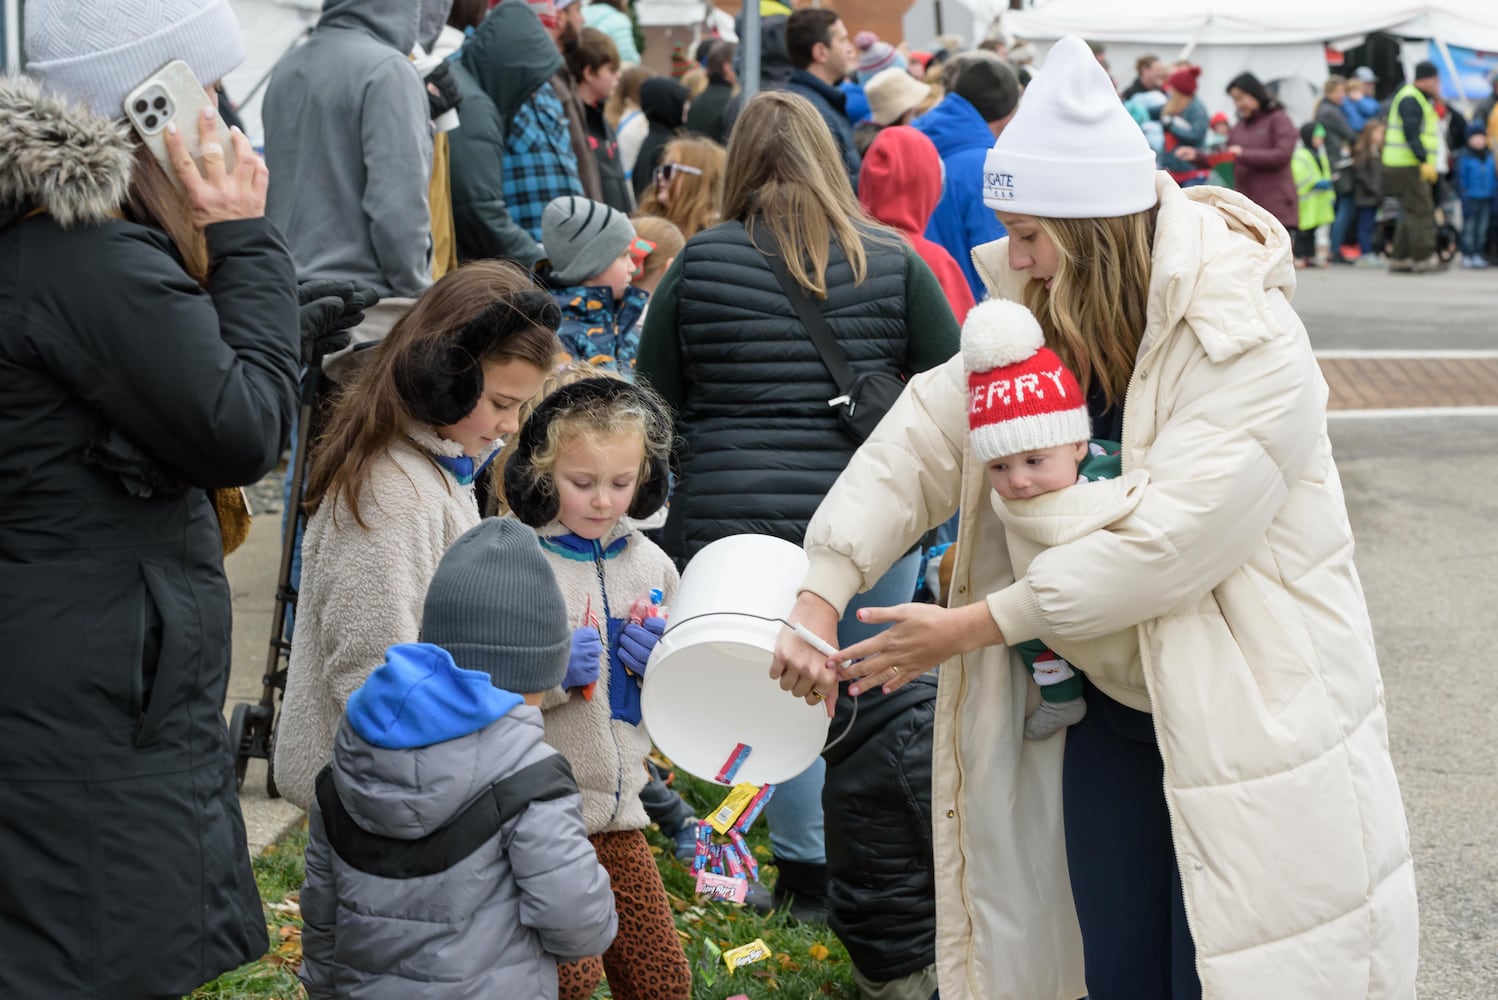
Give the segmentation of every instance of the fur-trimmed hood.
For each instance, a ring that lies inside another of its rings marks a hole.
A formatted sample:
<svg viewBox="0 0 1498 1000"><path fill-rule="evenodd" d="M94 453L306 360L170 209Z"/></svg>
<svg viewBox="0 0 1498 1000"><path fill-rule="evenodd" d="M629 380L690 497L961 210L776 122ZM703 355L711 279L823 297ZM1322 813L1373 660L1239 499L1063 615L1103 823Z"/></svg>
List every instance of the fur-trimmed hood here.
<svg viewBox="0 0 1498 1000"><path fill-rule="evenodd" d="M128 195L133 163L133 149L126 124L94 114L55 96L42 93L37 83L28 77L12 75L0 79L0 228L17 216L42 207L63 227L96 224L115 217Z"/></svg>

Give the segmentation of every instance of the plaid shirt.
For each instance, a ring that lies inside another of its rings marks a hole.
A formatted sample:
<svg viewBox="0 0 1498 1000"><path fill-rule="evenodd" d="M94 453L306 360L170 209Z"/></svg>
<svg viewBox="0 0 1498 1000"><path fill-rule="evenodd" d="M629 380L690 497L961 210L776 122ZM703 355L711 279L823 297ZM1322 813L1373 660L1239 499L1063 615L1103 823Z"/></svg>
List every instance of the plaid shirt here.
<svg viewBox="0 0 1498 1000"><path fill-rule="evenodd" d="M561 101L547 81L516 112L509 122L503 166L503 193L512 219L540 243L542 218L546 204L558 197L584 194L578 175L576 156L571 145L567 116Z"/></svg>

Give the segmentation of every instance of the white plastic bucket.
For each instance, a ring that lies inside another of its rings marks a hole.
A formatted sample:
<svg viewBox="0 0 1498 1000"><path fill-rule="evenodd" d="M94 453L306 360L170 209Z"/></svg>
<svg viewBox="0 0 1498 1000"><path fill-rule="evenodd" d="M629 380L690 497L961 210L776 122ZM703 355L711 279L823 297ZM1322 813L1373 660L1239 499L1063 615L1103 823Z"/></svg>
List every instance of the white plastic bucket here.
<svg viewBox="0 0 1498 1000"><path fill-rule="evenodd" d="M825 709L793 697L768 675L781 625L773 620L789 615L808 564L801 547L769 535L743 534L721 539L703 548L688 564L669 612L668 626L650 658L642 689L642 714L654 743L675 765L700 778L713 781L739 742L752 749L731 783L779 783L797 776L813 763L826 742L829 722Z"/></svg>

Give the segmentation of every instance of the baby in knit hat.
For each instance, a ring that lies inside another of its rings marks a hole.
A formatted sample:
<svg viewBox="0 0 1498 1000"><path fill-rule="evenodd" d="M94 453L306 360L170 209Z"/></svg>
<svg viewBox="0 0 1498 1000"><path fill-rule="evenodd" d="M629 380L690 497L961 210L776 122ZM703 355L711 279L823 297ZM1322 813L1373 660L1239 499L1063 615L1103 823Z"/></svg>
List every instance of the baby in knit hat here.
<svg viewBox="0 0 1498 1000"><path fill-rule="evenodd" d="M558 335L570 357L633 378L640 336L639 323L650 293L630 282L637 266L631 253L637 236L629 217L606 205L578 196L564 196L549 202L542 215L542 242L548 258L538 265L538 274L547 284L563 313Z"/></svg>
<svg viewBox="0 0 1498 1000"><path fill-rule="evenodd" d="M306 854L302 978L311 1000L356 995L374 998L501 996L558 998L558 963L603 954L615 937L617 921L610 881L586 836L579 793L565 758L544 742L540 697L563 679L571 643L563 599L534 533L515 521L490 518L459 537L441 561L428 589L423 612L423 642L390 646L386 660L349 699L330 765L318 776Z"/></svg>
<svg viewBox="0 0 1498 1000"><path fill-rule="evenodd" d="M962 329L962 352L968 376L970 438L975 458L987 465L995 512L1003 522L1015 577L1020 579L1045 548L1066 543L1111 524L1132 510L1139 500L1146 474L1140 470L1122 477L1118 443L1091 439L1088 406L1076 377L1050 348L1036 319L1022 304L1003 300L987 300L969 311ZM1040 703L1025 718L1024 737L1041 740L1084 718L1083 681L1067 660L1037 639L1015 646L1040 689ZM1087 669L1138 670L1138 648L1135 633L1131 630L1077 647Z"/></svg>

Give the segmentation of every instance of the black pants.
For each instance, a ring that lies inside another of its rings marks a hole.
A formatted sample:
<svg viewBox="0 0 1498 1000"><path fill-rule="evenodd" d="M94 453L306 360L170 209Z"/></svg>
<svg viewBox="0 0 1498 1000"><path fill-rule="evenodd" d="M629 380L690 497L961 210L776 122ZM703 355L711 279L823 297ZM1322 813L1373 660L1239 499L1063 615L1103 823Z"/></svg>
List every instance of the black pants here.
<svg viewBox="0 0 1498 1000"><path fill-rule="evenodd" d="M1130 709L1105 696L1089 683L1085 694L1088 710L1083 720L1067 729L1063 779L1064 828L1072 891L1082 933L1089 1000L1200 1000L1202 994L1195 966L1195 950L1186 921L1163 787L1163 766L1155 742L1151 715Z"/></svg>
<svg viewBox="0 0 1498 1000"><path fill-rule="evenodd" d="M1385 193L1398 199L1400 214L1395 232L1392 259L1423 262L1437 251L1437 239L1432 186L1421 179L1418 167L1385 167L1383 172Z"/></svg>

